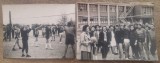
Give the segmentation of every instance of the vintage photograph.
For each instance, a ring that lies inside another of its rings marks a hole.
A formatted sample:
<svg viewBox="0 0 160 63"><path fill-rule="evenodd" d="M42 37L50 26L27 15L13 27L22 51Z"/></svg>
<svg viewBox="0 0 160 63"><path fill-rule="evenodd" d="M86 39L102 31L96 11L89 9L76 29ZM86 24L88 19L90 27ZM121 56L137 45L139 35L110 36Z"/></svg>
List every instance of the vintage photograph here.
<svg viewBox="0 0 160 63"><path fill-rule="evenodd" d="M120 3L114 3L110 2L106 3L102 2L92 3L80 2L76 4L77 31L77 45L76 58L80 60L137 60L154 61L158 60L157 54L155 33L154 16L154 4L150 2L140 2Z"/></svg>
<svg viewBox="0 0 160 63"><path fill-rule="evenodd" d="M57 58L55 59L68 58L74 58L76 57L75 52L75 43L76 31L75 12L75 4L13 4L9 5L2 5L3 15L3 57L6 58L18 58L45 59L52 59Z"/></svg>

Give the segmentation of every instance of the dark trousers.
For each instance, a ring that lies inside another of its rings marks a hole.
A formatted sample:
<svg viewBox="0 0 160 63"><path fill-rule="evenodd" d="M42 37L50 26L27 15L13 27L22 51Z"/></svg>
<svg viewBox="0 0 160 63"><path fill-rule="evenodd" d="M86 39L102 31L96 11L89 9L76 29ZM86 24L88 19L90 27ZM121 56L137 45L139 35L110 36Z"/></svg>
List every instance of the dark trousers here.
<svg viewBox="0 0 160 63"><path fill-rule="evenodd" d="M135 59L138 59L139 58L138 49L139 47L137 46L139 46L137 42L137 45L134 45L135 42L133 41L131 41L131 42L130 46L131 44L132 53Z"/></svg>
<svg viewBox="0 0 160 63"><path fill-rule="evenodd" d="M8 38L10 42L11 40L11 32L7 32L7 40Z"/></svg>
<svg viewBox="0 0 160 63"><path fill-rule="evenodd" d="M138 38L137 41L138 45L138 49L139 57L140 55L141 59L144 59L144 49L143 49L145 45L144 44L144 40L145 42L144 38Z"/></svg>
<svg viewBox="0 0 160 63"><path fill-rule="evenodd" d="M109 51L109 46L108 48L109 43L105 41L102 43L101 54L102 52L102 58L105 59L106 58Z"/></svg>
<svg viewBox="0 0 160 63"><path fill-rule="evenodd" d="M151 44L150 51L152 55L155 55L156 49L156 43L155 39L151 39Z"/></svg>
<svg viewBox="0 0 160 63"><path fill-rule="evenodd" d="M95 56L96 48L94 44L93 42L91 45L91 51Z"/></svg>
<svg viewBox="0 0 160 63"><path fill-rule="evenodd" d="M81 51L81 60L91 60L91 52L83 51Z"/></svg>
<svg viewBox="0 0 160 63"><path fill-rule="evenodd" d="M28 40L24 41L23 39L22 43L23 43L22 53L24 53L24 50L27 54L28 52Z"/></svg>
<svg viewBox="0 0 160 63"><path fill-rule="evenodd" d="M105 58L106 58L109 51L109 47L102 47L101 50L103 60Z"/></svg>
<svg viewBox="0 0 160 63"><path fill-rule="evenodd" d="M12 31L12 38L14 38L14 31Z"/></svg>

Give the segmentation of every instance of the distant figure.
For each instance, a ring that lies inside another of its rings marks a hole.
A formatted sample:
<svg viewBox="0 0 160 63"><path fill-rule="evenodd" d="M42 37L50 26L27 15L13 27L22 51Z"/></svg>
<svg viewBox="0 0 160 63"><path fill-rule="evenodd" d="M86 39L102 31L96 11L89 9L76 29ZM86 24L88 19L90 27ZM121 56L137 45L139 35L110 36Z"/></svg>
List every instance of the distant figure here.
<svg viewBox="0 0 160 63"><path fill-rule="evenodd" d="M3 32L3 38L4 36L3 41L7 41L7 28L6 30L7 26L5 26Z"/></svg>
<svg viewBox="0 0 160 63"><path fill-rule="evenodd" d="M11 26L12 25L8 24L6 30L7 28L6 32L7 30L7 40L8 38L10 42L11 40L11 30L12 32Z"/></svg>
<svg viewBox="0 0 160 63"><path fill-rule="evenodd" d="M15 33L14 35L15 32L14 29L15 31L15 26L13 26L12 29L12 38L16 38L14 37Z"/></svg>
<svg viewBox="0 0 160 63"><path fill-rule="evenodd" d="M50 49L53 49L49 40L51 32L51 30L49 26L50 25L46 26L46 30L45 28L46 34L45 33L46 39L46 44L45 48L48 49L48 45Z"/></svg>
<svg viewBox="0 0 160 63"><path fill-rule="evenodd" d="M67 51L69 45L71 45L73 52L75 58L75 51L74 47L75 41L75 28L73 27L71 22L68 22L68 23L64 30L66 35L65 42L66 47L65 48L65 52L63 58L65 58Z"/></svg>
<svg viewBox="0 0 160 63"><path fill-rule="evenodd" d="M35 37L36 39L34 43L35 46L38 47L38 40L39 32L37 28L35 28Z"/></svg>
<svg viewBox="0 0 160 63"><path fill-rule="evenodd" d="M61 25L59 33L60 39L60 43L62 43L62 39L65 32L64 31L64 27L62 26Z"/></svg>
<svg viewBox="0 0 160 63"><path fill-rule="evenodd" d="M16 45L18 45L19 49L22 49L19 44L19 39L20 29L19 28L15 26L15 31L14 29L15 33L15 37L16 41L12 49L13 51L17 50L15 48Z"/></svg>
<svg viewBox="0 0 160 63"><path fill-rule="evenodd" d="M51 41L55 41L56 27L54 26L53 25L51 30L52 32L52 37Z"/></svg>
<svg viewBox="0 0 160 63"><path fill-rule="evenodd" d="M29 35L28 37L30 31L32 30L28 27L30 26L24 26L21 30L22 41L23 45L22 52L22 57L24 57L25 55L24 56L24 51L26 51L26 58L27 57L31 57L28 53L28 39Z"/></svg>
<svg viewBox="0 0 160 63"><path fill-rule="evenodd" d="M42 36L45 37L45 27L42 27Z"/></svg>

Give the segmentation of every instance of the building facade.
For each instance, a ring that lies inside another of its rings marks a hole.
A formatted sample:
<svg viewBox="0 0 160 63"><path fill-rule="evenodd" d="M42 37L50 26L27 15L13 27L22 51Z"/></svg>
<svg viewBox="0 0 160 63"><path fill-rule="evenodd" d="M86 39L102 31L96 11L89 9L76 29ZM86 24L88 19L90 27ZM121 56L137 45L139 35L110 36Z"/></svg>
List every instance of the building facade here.
<svg viewBox="0 0 160 63"><path fill-rule="evenodd" d="M132 23L136 22L149 23L153 23L153 4L151 3L143 3L145 4L139 3L77 3L77 23L78 27L80 27L84 25L90 25L90 26L94 25L98 25L105 26L114 25L118 23L128 22Z"/></svg>

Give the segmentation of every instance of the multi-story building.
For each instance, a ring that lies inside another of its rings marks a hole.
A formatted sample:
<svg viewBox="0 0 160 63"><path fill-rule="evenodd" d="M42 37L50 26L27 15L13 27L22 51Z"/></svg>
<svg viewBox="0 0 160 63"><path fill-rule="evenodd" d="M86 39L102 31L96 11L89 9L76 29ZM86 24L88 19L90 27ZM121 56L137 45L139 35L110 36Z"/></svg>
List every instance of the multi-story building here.
<svg viewBox="0 0 160 63"><path fill-rule="evenodd" d="M80 27L86 24L91 26L94 25L102 25L100 26L114 25L118 23L128 22L132 23L136 22L140 22L139 21L143 23L152 23L153 19L153 4L151 3L135 3L131 2L133 3L77 3L77 23L78 27Z"/></svg>

